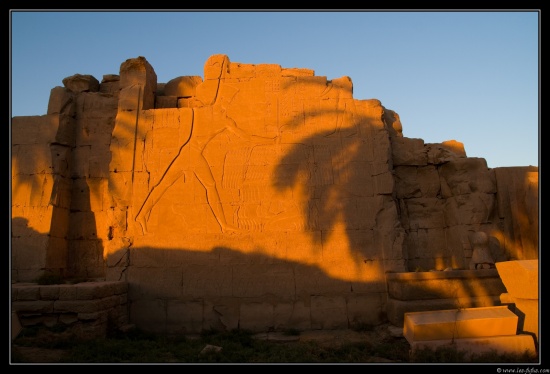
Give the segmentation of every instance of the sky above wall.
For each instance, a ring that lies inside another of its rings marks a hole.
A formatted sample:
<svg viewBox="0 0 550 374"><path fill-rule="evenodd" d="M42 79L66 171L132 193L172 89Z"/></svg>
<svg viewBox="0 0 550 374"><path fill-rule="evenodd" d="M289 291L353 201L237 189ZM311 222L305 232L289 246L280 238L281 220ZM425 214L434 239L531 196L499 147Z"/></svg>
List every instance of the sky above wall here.
<svg viewBox="0 0 550 374"><path fill-rule="evenodd" d="M347 76L352 78L355 99L379 99L383 106L400 114L404 137L423 139L425 143L440 143L447 140L463 142L468 157L483 157L490 168L514 166L540 166L540 13L537 9L507 11L309 11L136 11L49 11L11 10L10 15L10 61L11 116L46 115L51 88L63 86L62 79L75 74L90 74L101 82L103 75L119 73L120 65L127 59L142 56L153 66L160 84L182 75L204 76L204 63L212 54L226 54L232 62L250 64L275 63L285 68L306 68L314 70L316 75L331 79Z"/></svg>

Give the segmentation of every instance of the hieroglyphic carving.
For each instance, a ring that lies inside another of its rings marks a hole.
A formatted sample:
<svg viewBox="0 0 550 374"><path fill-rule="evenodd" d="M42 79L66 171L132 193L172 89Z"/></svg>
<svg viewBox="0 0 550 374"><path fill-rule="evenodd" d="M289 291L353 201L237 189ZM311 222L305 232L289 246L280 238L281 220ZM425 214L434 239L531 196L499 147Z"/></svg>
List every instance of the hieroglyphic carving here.
<svg viewBox="0 0 550 374"><path fill-rule="evenodd" d="M192 108L191 123L189 137L181 146L177 154L164 171L160 179L150 190L138 211L135 220L141 227L143 235L147 233L147 222L152 209L166 191L171 186L182 176L186 170L191 170L206 190L208 204L223 232L238 229L232 222L228 222L223 209L217 185L209 164L203 153L206 147L217 135L226 130L244 139L252 139L250 135L238 128L235 122L227 113L227 109L233 98L237 94L238 89L221 83L227 72L229 63L227 56L215 55L210 58L205 67L205 77L215 77L204 82L205 86L198 97L201 102L206 103L204 107ZM185 147L188 152L188 159L180 156ZM254 136L265 141L273 142L274 139ZM206 110L212 111L204 116L200 115ZM207 122L201 120L206 117ZM200 84L197 89L201 88Z"/></svg>

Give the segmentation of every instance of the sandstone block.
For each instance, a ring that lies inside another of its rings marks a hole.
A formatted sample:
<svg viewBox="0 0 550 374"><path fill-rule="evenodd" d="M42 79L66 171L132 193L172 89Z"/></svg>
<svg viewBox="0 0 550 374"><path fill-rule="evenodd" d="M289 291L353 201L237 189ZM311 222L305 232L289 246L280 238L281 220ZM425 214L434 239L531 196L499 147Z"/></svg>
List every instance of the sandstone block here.
<svg viewBox="0 0 550 374"><path fill-rule="evenodd" d="M63 79L63 83L66 88L70 91L74 93L87 92L95 92L99 91L99 81L94 77L90 75L75 74L75 75L70 76Z"/></svg>
<svg viewBox="0 0 550 374"><path fill-rule="evenodd" d="M300 330L307 330L311 329L310 308L301 298L296 300L287 302L281 300L274 305L273 313L274 327L277 331L293 328Z"/></svg>
<svg viewBox="0 0 550 374"><path fill-rule="evenodd" d="M164 96L174 96L179 98L184 97L190 97L195 96L196 92L196 87L203 82L202 77L198 76L181 76L171 80L167 82L164 88Z"/></svg>
<svg viewBox="0 0 550 374"><path fill-rule="evenodd" d="M34 282L38 276L42 275L46 267L47 257L47 251L49 240L47 236L42 234L34 233L34 234L26 237L16 238L12 238L12 245L14 249L12 253L12 266L24 272L19 274L20 276L19 281L26 282ZM27 274L23 277L23 274Z"/></svg>
<svg viewBox="0 0 550 374"><path fill-rule="evenodd" d="M113 97L118 97L118 96L120 89L120 82L118 81L115 81L111 82L101 82L99 92L105 94L113 95Z"/></svg>
<svg viewBox="0 0 550 374"><path fill-rule="evenodd" d="M498 262L495 264L499 274L509 294L516 298L529 299L539 299L539 275L538 268L539 264L538 260L516 260L514 261L508 261Z"/></svg>
<svg viewBox="0 0 550 374"><path fill-rule="evenodd" d="M117 95L120 88L120 76L116 74L104 74L101 82L99 91L102 93Z"/></svg>
<svg viewBox="0 0 550 374"><path fill-rule="evenodd" d="M116 114L118 106L118 96L96 92L90 93L87 92L79 94L76 98L77 105L76 110L76 115L78 122L82 119L99 119L101 118L106 119L110 117L114 117Z"/></svg>
<svg viewBox="0 0 550 374"><path fill-rule="evenodd" d="M155 107L156 109L171 108L176 108L180 107L178 104L179 100L177 96L157 96L156 98Z"/></svg>
<svg viewBox="0 0 550 374"><path fill-rule="evenodd" d="M281 75L284 76L294 76L298 77L307 76L314 76L314 70L310 69L302 68L282 68ZM233 76L233 72L231 72L232 77Z"/></svg>
<svg viewBox="0 0 550 374"><path fill-rule="evenodd" d="M363 326L368 325L375 326L381 323L381 318L385 313L385 295L382 293L369 293L371 294L358 295L351 297L347 300L347 312L349 321L351 326Z"/></svg>
<svg viewBox="0 0 550 374"><path fill-rule="evenodd" d="M50 92L50 95L48 105L47 114L65 114L69 116L74 116L75 111L75 107L73 105L73 95L66 88L58 86L53 88Z"/></svg>
<svg viewBox="0 0 550 374"><path fill-rule="evenodd" d="M21 286L17 287L17 300L22 301L36 300L40 300L40 286L36 285L29 285L27 286Z"/></svg>
<svg viewBox="0 0 550 374"><path fill-rule="evenodd" d="M445 210L444 201L437 198L416 198L412 199L405 200L406 209L407 209L406 213L408 220L408 224L409 228L414 230L419 229L429 229L444 228L446 223L444 214Z"/></svg>
<svg viewBox="0 0 550 374"><path fill-rule="evenodd" d="M434 311L442 310L463 308L486 307L497 306L501 305L499 296L483 296L479 297L454 298L440 299L400 300L389 297L386 306L386 313L389 321L396 326L404 326L404 314L411 312Z"/></svg>
<svg viewBox="0 0 550 374"><path fill-rule="evenodd" d="M142 89L140 96L139 109L147 109L154 108L154 96L157 89L157 77L153 68L145 58L141 56L136 58L128 59L120 65L120 82L121 92L126 88L133 86L140 86ZM139 96L135 96L136 100Z"/></svg>
<svg viewBox="0 0 550 374"><path fill-rule="evenodd" d="M240 308L240 327L253 331L268 331L274 329L274 307L272 303L266 302L242 302Z"/></svg>
<svg viewBox="0 0 550 374"><path fill-rule="evenodd" d="M495 198L493 194L481 193L476 192L467 194L450 197L444 200L445 202L445 221L448 226L465 225L474 225L478 224L489 223L492 215L495 209Z"/></svg>
<svg viewBox="0 0 550 374"><path fill-rule="evenodd" d="M254 297L264 297L268 295L275 295L281 297L287 295L295 290L295 282L292 267L285 264L249 264L244 265L232 265L232 296L243 298Z"/></svg>
<svg viewBox="0 0 550 374"><path fill-rule="evenodd" d="M129 309L129 313L132 317L132 323L147 331L154 333L167 333L166 328L167 317L166 314L166 301L158 298L152 299L140 298L131 303Z"/></svg>
<svg viewBox="0 0 550 374"><path fill-rule="evenodd" d="M54 143L57 139L59 127L59 116L54 114L53 115L33 116L28 116L14 117L11 123L12 141L11 139L12 145L29 145L33 144L45 148L49 148L49 143Z"/></svg>
<svg viewBox="0 0 550 374"><path fill-rule="evenodd" d="M116 114L112 114L94 118L92 117L79 118L74 127L76 142L79 146L90 146L94 149L98 149L100 147L107 147L110 145L115 121ZM109 160L106 160L107 166Z"/></svg>
<svg viewBox="0 0 550 374"><path fill-rule="evenodd" d="M192 333L197 334L202 332L204 328L203 323L203 302L200 300L187 301L179 300L169 300L167 303L166 329L172 334L187 334Z"/></svg>
<svg viewBox="0 0 550 374"><path fill-rule="evenodd" d="M50 300L34 300L30 301L17 301L12 303L13 310L17 312L21 311L20 318L23 314L52 313L54 310L54 301Z"/></svg>
<svg viewBox="0 0 550 374"><path fill-rule="evenodd" d="M85 282L74 285L74 287L76 290L76 300L85 300L100 299L120 294L127 286L127 282L108 282L102 281L100 282ZM121 291L120 287L124 287Z"/></svg>
<svg viewBox="0 0 550 374"><path fill-rule="evenodd" d="M391 140L393 163L395 166L406 165L412 165L423 166L427 165L427 153L424 147L424 141L421 139L416 139L401 137L396 137Z"/></svg>
<svg viewBox="0 0 550 374"><path fill-rule="evenodd" d="M128 281L136 286L129 288L129 297L132 299L153 298L157 297L162 299L167 298L177 298L182 296L182 272L181 268L146 268L130 267L128 275Z"/></svg>
<svg viewBox="0 0 550 374"><path fill-rule="evenodd" d="M57 300L59 297L59 286L57 285L50 285L48 286L41 286L40 289L40 299L45 300Z"/></svg>
<svg viewBox="0 0 550 374"><path fill-rule="evenodd" d="M445 141L446 142L432 144L428 143L425 145L427 149L428 155L428 162L435 165L440 165L453 160L457 158L467 158L463 143L459 142L455 140Z"/></svg>
<svg viewBox="0 0 550 374"><path fill-rule="evenodd" d="M346 308L346 302L344 296L311 296L311 324L313 329L346 329L348 326L348 318Z"/></svg>
<svg viewBox="0 0 550 374"><path fill-rule="evenodd" d="M442 188L442 195L446 198L453 196L473 193L476 192L490 194L496 193L496 182L494 173L487 167L486 159L480 158L471 158L458 158L444 164L440 167L440 176Z"/></svg>
<svg viewBox="0 0 550 374"><path fill-rule="evenodd" d="M59 288L59 300L75 300L76 298L76 289L74 286L67 284L63 284L58 286Z"/></svg>
<svg viewBox="0 0 550 374"><path fill-rule="evenodd" d="M54 310L57 313L73 312L80 313L94 313L104 311L119 305L119 296L111 296L100 299L86 300L57 300L53 302Z"/></svg>
<svg viewBox="0 0 550 374"><path fill-rule="evenodd" d="M229 331L238 328L240 321L240 304L239 299L231 297L231 298L224 297L207 302L205 302L205 323L207 326L220 327L224 330Z"/></svg>
<svg viewBox="0 0 550 374"><path fill-rule="evenodd" d="M438 172L434 166L430 165L424 167L408 166L396 166L394 169L395 173L396 195L399 198L426 197L429 198L436 197L440 192L440 185Z"/></svg>
<svg viewBox="0 0 550 374"><path fill-rule="evenodd" d="M404 313L404 336L409 343L421 341L487 337L511 335L515 335L517 331L518 317L505 306L495 306L493 307L485 307L419 312Z"/></svg>

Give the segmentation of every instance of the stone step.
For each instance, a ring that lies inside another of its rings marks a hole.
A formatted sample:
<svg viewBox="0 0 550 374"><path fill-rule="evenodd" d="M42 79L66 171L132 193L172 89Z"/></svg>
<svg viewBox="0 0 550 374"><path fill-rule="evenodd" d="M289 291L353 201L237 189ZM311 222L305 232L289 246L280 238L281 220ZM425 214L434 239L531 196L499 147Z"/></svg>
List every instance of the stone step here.
<svg viewBox="0 0 550 374"><path fill-rule="evenodd" d="M480 297L454 298L423 300L410 300L406 301L389 298L386 305L386 311L388 319L395 326L403 327L404 323L404 317L405 313L443 310L450 309L457 309L479 307L486 307L499 306L503 305L500 296L484 296Z"/></svg>
<svg viewBox="0 0 550 374"><path fill-rule="evenodd" d="M509 310L507 306L495 306L493 307L488 307L442 310L436 311L406 313L404 317L404 336L411 345L414 342L423 341L453 339L487 337L513 335L517 334L518 316Z"/></svg>

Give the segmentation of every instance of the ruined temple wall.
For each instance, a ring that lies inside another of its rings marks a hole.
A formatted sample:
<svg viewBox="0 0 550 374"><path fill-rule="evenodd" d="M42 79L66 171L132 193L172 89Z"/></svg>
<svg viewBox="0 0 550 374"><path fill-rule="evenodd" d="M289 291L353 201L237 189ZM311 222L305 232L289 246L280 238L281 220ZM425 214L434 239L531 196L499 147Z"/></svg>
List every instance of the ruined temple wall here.
<svg viewBox="0 0 550 374"><path fill-rule="evenodd" d="M484 159L468 158L461 143L424 144L422 140L402 137L398 114L383 107L378 100L355 100L350 77L328 80L307 69L289 69L271 64L254 65L230 62L226 56L215 55L206 62L204 78L183 76L159 85L153 67L142 57L121 63L120 75L107 75L97 84L88 76L74 76L52 91L47 116L14 118L12 122L12 270L15 280L28 281L45 269L65 269L68 275L129 282L130 319L141 328L158 332L195 332L211 328L245 328L260 330L293 328L314 329L342 328L384 322L387 298L385 273L422 269L467 268L472 252L470 233L481 230L492 233L494 257L533 256L538 252L538 241L531 240L538 227L537 169L488 169ZM527 175L526 185L510 183ZM64 170L55 160L64 155ZM42 172L55 166L55 172Z"/></svg>
<svg viewBox="0 0 550 374"><path fill-rule="evenodd" d="M454 269L468 269L472 266L473 240L472 235L477 231L483 231L490 236L489 248L494 262L515 259L538 259L538 167L488 168L485 159L468 157L461 142L452 141L435 144L426 144L420 139L410 139L393 135L392 140L393 161L396 179L396 197L399 201L401 222L405 228L409 271Z"/></svg>
<svg viewBox="0 0 550 374"><path fill-rule="evenodd" d="M396 196L399 202L402 223L407 232L408 271L418 270L468 269L471 250L469 235L476 231L483 231L483 225L489 224L495 205L496 184L493 172L488 169L484 159L476 158L468 158L461 143L451 142L444 144L426 144L420 139L414 139L394 137L392 141L394 166L396 178Z"/></svg>

